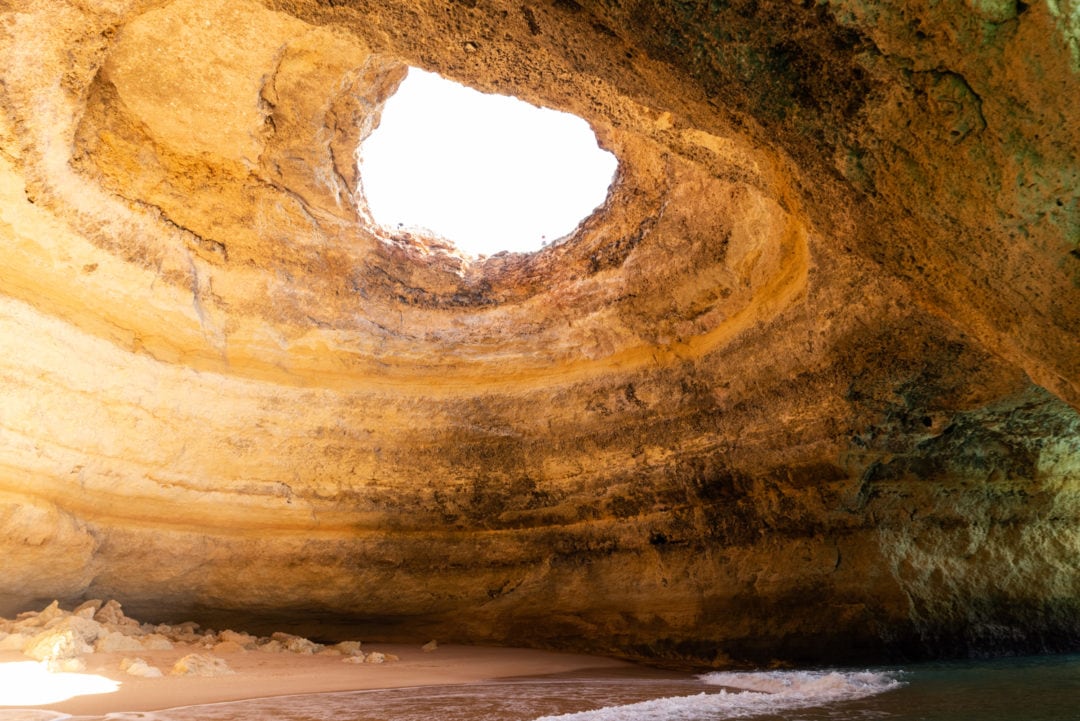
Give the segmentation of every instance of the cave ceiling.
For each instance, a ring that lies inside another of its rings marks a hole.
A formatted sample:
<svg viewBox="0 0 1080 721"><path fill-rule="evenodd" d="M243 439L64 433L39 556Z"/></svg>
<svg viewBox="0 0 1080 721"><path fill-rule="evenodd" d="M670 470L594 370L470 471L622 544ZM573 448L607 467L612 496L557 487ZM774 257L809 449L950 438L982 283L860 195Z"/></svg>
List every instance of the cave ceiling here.
<svg viewBox="0 0 1080 721"><path fill-rule="evenodd" d="M835 660L1079 647L1080 641L1080 122L1080 6L1070 0L619 2L196 0L0 0L0 612L44 601L112 597L147 619L270 624L328 634L348 626L376 637L526 644L691 664ZM535 253L468 258L443 239L376 226L364 201L355 153L410 66L585 118L620 165L605 202L570 235Z"/></svg>

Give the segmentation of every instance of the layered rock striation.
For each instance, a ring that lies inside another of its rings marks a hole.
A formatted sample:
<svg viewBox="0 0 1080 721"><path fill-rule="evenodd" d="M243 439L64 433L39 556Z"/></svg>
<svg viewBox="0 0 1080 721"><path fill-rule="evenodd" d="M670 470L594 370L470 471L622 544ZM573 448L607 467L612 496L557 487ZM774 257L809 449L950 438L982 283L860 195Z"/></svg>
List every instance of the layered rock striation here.
<svg viewBox="0 0 1080 721"><path fill-rule="evenodd" d="M617 2L210 0L0 3L0 601L0 615L47 601L112 597L153 623L188 618L255 631L272 625L329 638L346 627L368 638L530 644L681 663L801 662L1080 647L1080 117L1080 29L1075 2ZM466 258L445 241L376 227L365 205L355 154L409 65L585 117L621 164L606 203L566 238L535 254Z"/></svg>

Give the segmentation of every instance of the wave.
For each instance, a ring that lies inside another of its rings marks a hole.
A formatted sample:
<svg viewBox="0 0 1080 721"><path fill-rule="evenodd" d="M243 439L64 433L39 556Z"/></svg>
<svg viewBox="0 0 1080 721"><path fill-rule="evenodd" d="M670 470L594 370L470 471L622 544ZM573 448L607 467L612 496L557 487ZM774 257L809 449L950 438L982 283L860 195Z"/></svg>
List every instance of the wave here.
<svg viewBox="0 0 1080 721"><path fill-rule="evenodd" d="M60 721L71 718L71 715L46 710L24 709L20 708L14 709L4 709L0 708L0 721Z"/></svg>
<svg viewBox="0 0 1080 721"><path fill-rule="evenodd" d="M662 721L703 721L720 718L733 719L864 698L898 688L903 685L893 674L867 671L859 672L833 671L771 671L767 672L718 672L701 675L699 679L707 685L725 687L717 692L705 692L691 696L667 697L636 703L554 716L542 716L535 721ZM738 689L732 693L726 689Z"/></svg>
<svg viewBox="0 0 1080 721"><path fill-rule="evenodd" d="M866 671L826 671L709 672L699 677L705 684L768 694L798 696L815 696L831 700L834 695L846 698L860 698L895 689L903 685L893 673Z"/></svg>

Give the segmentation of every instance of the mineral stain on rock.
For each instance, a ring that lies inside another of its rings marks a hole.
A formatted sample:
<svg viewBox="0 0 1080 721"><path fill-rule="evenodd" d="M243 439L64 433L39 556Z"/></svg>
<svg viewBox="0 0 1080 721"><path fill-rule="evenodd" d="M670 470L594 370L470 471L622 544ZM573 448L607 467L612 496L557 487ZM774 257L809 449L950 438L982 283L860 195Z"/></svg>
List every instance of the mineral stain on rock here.
<svg viewBox="0 0 1080 721"><path fill-rule="evenodd" d="M110 597L150 624L180 617L248 633L214 640L222 655L351 637L563 647L674 664L809 663L1078 648L1080 634L1080 265L1075 262L1080 216L1080 67L1067 4L866 2L413 2L398 4L173 0L158 4L0 3L0 240L0 614ZM586 118L621 166L606 205L565 240L534 253L469 259L438 239L384 232L370 221L354 157L409 65ZM38 644L59 663L101 643L140 660L117 607L88 605L54 628L9 628L0 648Z"/></svg>

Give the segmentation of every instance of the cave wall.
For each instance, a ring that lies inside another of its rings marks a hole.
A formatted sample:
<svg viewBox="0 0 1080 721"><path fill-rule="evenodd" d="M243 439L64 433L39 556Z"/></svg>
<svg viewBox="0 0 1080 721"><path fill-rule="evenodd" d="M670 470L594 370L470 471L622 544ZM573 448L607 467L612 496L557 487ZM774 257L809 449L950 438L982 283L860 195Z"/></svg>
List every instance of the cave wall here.
<svg viewBox="0 0 1080 721"><path fill-rule="evenodd" d="M1068 2L578 2L209 0L0 3L0 438L0 612L49 601L116 596L134 616L247 626L271 624L327 636L344 627L372 638L526 644L693 664L833 661L1080 648L1080 155L1080 5ZM621 163L606 204L563 241L534 254L466 259L443 240L375 227L358 186L355 151L409 65L583 116Z"/></svg>

